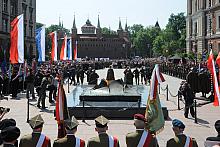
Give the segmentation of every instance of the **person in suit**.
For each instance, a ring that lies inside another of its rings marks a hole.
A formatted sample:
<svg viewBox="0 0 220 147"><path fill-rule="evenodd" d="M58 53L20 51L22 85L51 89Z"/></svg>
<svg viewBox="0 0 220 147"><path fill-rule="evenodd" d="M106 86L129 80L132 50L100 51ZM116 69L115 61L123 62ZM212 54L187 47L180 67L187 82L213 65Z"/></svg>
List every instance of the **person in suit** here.
<svg viewBox="0 0 220 147"><path fill-rule="evenodd" d="M10 126L5 128L1 131L1 135L3 142L3 143L2 147L16 147L16 145L15 145L17 141L17 139L20 135L20 129L15 126Z"/></svg>
<svg viewBox="0 0 220 147"><path fill-rule="evenodd" d="M218 134L216 137L207 137L206 140L211 141L219 141L220 144L220 120L217 120L215 123L215 128Z"/></svg>
<svg viewBox="0 0 220 147"><path fill-rule="evenodd" d="M51 147L51 142L49 137L45 136L42 132L44 121L41 115L38 115L34 117L29 120L29 124L33 130L32 134L30 134L23 136L20 140L19 147L31 147L40 146L47 147Z"/></svg>
<svg viewBox="0 0 220 147"><path fill-rule="evenodd" d="M98 136L96 137L90 138L88 142L87 147L119 147L119 142L117 138L109 135L107 133L109 120L103 116L102 115L98 117L95 120L96 129L95 127L96 132L98 132Z"/></svg>
<svg viewBox="0 0 220 147"><path fill-rule="evenodd" d="M147 130L145 128L147 121L145 117L141 114L135 114L134 117L134 125L137 131L129 133L126 136L126 141L127 147L133 147L142 146L152 147L156 147L160 146L158 145L156 137L154 136Z"/></svg>
<svg viewBox="0 0 220 147"><path fill-rule="evenodd" d="M197 143L195 139L185 135L186 134L183 134L185 127L185 126L182 121L178 120L179 119L174 119L172 122L173 127L173 131L175 135L175 137L170 139L170 140L167 141L166 147L198 147Z"/></svg>
<svg viewBox="0 0 220 147"><path fill-rule="evenodd" d="M53 147L85 147L85 141L81 139L76 137L75 134L77 132L77 128L79 124L75 117L73 115L71 119L68 119L64 121L64 122L67 135L63 138L58 139L54 141Z"/></svg>

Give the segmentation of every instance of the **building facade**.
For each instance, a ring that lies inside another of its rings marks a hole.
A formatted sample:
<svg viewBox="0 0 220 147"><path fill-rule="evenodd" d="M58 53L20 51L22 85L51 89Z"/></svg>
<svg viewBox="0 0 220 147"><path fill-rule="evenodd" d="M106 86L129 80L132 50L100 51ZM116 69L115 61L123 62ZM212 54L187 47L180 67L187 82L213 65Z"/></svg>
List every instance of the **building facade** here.
<svg viewBox="0 0 220 147"><path fill-rule="evenodd" d="M76 40L77 42L77 53L78 58L86 58L84 57L93 58L108 58L113 59L128 58L130 55L131 42L130 42L127 24L127 21L126 23L124 31L121 24L121 22L119 19L119 27L117 31L117 34L114 35L109 33L110 34L103 34L101 29L99 17L98 18L97 27L96 27L91 23L89 19L85 22L87 23L81 27L82 34L77 33L77 28L75 22L75 15L74 18L72 30L72 36L73 48L75 48L76 44Z"/></svg>
<svg viewBox="0 0 220 147"><path fill-rule="evenodd" d="M187 4L186 31L186 40L187 52L193 52L197 55L199 54L201 55L208 52L210 44L212 44L212 48L215 52L219 52L220 50L220 0L187 0Z"/></svg>
<svg viewBox="0 0 220 147"><path fill-rule="evenodd" d="M0 47L8 52L9 52L10 46L10 29L11 31L10 23L14 18L21 14L25 15L24 16L24 41L25 59L30 59L34 57L35 57L36 53L35 37L36 17L36 0L1 0L0 3Z"/></svg>

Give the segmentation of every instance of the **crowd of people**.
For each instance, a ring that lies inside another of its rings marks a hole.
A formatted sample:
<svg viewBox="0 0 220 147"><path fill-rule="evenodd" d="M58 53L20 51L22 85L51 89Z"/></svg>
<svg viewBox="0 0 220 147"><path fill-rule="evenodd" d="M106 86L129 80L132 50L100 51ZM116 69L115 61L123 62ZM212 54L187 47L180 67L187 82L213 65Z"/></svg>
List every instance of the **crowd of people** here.
<svg viewBox="0 0 220 147"><path fill-rule="evenodd" d="M17 99L17 94L21 91L26 89L26 97L30 99L30 93L33 100L36 99L35 88L38 96L37 107L44 109L46 108L45 102L46 96L46 92L49 91L49 102L53 103L56 98L58 85L61 79L65 82L65 78L71 85L82 85L86 83L94 85L98 85L98 80L99 76L96 72L97 69L108 68L106 80L115 80L114 68L125 68L123 81L125 85L133 85L134 80L136 85L150 83L151 73L156 62L157 63L161 64L161 69L164 73L184 79L186 79L179 91L183 95L186 102L185 117L188 118L188 110L194 118L194 111L191 105L194 99L195 93L199 91L194 88L196 82L191 82L196 79L191 75L192 73L198 77L198 68L195 68L195 65L174 65L170 63L165 63L161 61L141 60L132 60L94 61L88 60L90 61L46 63L39 65L34 60L31 65L21 68L21 65L15 65L6 72L1 71L0 76L0 96L12 94L12 98ZM32 134L21 137L20 141L17 140L20 135L20 129L16 125L15 119L3 119L3 116L8 112L7 109L2 109L0 117L1 142L4 147L16 146L25 147L42 147L50 147L52 143L49 137L42 134L42 131L44 122L40 114L32 118L29 123L33 130ZM136 131L126 135L126 143L128 147L143 146L155 147L159 146L156 136L153 132L149 132L147 128L146 129L147 120L142 114L136 114L134 117L134 124ZM107 146L111 147L115 147L119 146L120 142L117 138L107 134L109 120L103 116L100 116L95 119L96 128L94 129L98 132L98 136L90 139L87 143L87 147L103 147ZM53 143L54 147L64 146L66 147L71 146L82 147L86 144L84 140L76 137L75 134L77 131L78 122L73 115L72 119L65 120L66 137L57 139ZM182 121L175 119L172 122L175 137L167 141L167 147L182 146L198 147L195 139L194 139L184 134L185 125ZM214 141L220 141L220 121L216 121L215 128L218 133L218 137L208 137L206 141L211 141L210 144ZM211 90L208 85L208 88L200 88L205 90L201 91L203 96ZM206 76L202 76L209 82L211 81ZM199 74L205 71L199 69Z"/></svg>
<svg viewBox="0 0 220 147"><path fill-rule="evenodd" d="M95 130L98 134L98 135L89 139L87 143L83 139L79 138L75 135L78 130L79 123L74 116L64 121L65 131L65 137L56 139L53 143L48 135L47 136L42 133L44 121L41 115L37 115L30 119L29 124L33 131L29 134L26 135L19 137L21 133L20 129L16 125L16 121L13 119L4 119L0 121L0 131L1 129L0 138L0 142L1 146L6 147L51 147L53 144L53 147L73 147L71 146L80 147L84 147L87 145L87 147L120 147L120 141L117 137L109 135L107 132L108 130L108 124L110 121L102 115L95 119ZM159 147L158 141L155 133L151 132L147 129L148 122L144 115L140 114L134 114L134 123L135 131L129 133L125 136L126 142L127 147ZM183 133L186 126L185 126L183 122L177 119L173 119L172 124L172 128L174 133L174 137L168 140L166 144L167 147L198 147L197 143L195 139ZM220 120L217 120L215 124L215 128L218 134L216 137L207 137L205 144L206 147L212 146L219 147L220 139ZM20 139L20 140L17 139L20 137Z"/></svg>

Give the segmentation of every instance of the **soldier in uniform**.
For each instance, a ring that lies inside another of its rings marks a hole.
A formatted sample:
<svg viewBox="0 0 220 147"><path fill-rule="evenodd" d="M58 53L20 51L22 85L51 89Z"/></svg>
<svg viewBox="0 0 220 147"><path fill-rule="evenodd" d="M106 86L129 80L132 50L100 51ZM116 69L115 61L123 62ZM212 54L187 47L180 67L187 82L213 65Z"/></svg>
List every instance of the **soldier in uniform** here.
<svg viewBox="0 0 220 147"><path fill-rule="evenodd" d="M111 80L115 80L114 71L112 65L110 65L109 70L108 68L106 80L111 81Z"/></svg>
<svg viewBox="0 0 220 147"><path fill-rule="evenodd" d="M94 129L98 132L98 136L96 137L90 138L88 142L87 147L110 147L114 146L115 147L119 147L119 142L117 138L109 135L105 132L108 130L108 126L109 120L103 116L102 115L98 117L95 120L96 128Z"/></svg>
<svg viewBox="0 0 220 147"><path fill-rule="evenodd" d="M15 126L11 126L7 127L1 131L1 134L0 134L3 141L3 143L2 147L16 147L16 145L15 145L17 141L17 139L20 135L20 129Z"/></svg>
<svg viewBox="0 0 220 147"><path fill-rule="evenodd" d="M128 133L126 136L126 141L127 147L147 146L148 147L158 147L158 145L156 137L153 136L145 129L146 123L147 122L145 117L141 114L135 114L134 117L134 125L136 129L136 131L131 133Z"/></svg>
<svg viewBox="0 0 220 147"><path fill-rule="evenodd" d="M75 117L73 115L71 119L68 119L64 121L64 122L67 135L63 138L58 139L54 141L53 147L85 147L85 141L81 139L76 137L75 134L77 132L77 128L79 124Z"/></svg>
<svg viewBox="0 0 220 147"><path fill-rule="evenodd" d="M21 138L20 141L19 147L37 147L35 146L44 147L51 147L51 142L49 138L43 134L41 133L43 128L44 121L41 116L42 115L38 115L34 117L29 120L29 123L31 127L33 130L32 134L26 135Z"/></svg>
<svg viewBox="0 0 220 147"><path fill-rule="evenodd" d="M135 79L136 85L139 85L139 76L140 72L137 67L136 67L134 71L133 72L134 76L135 74Z"/></svg>
<svg viewBox="0 0 220 147"><path fill-rule="evenodd" d="M197 143L195 139L185 135L184 133L183 135L184 128L185 130L185 125L180 120L176 119L175 118L172 122L173 127L173 131L175 135L175 137L167 141L166 147L198 147Z"/></svg>

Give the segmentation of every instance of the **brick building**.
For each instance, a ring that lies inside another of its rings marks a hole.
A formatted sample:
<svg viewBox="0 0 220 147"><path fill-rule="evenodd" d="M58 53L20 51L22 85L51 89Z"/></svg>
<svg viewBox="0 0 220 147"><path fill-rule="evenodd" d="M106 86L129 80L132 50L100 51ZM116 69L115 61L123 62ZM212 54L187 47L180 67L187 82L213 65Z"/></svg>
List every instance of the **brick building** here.
<svg viewBox="0 0 220 147"><path fill-rule="evenodd" d="M187 52L192 51L197 54L201 54L208 51L210 42L212 43L212 46L213 50L217 52L220 51L220 0L187 0L187 8L186 27L187 25L186 32L186 40ZM211 26L211 33L210 31L210 27ZM210 21L211 21L211 25L210 25Z"/></svg>
<svg viewBox="0 0 220 147"><path fill-rule="evenodd" d="M125 26L125 29L123 30L120 19L119 22L119 27L116 35L110 34L103 34L101 29L99 17L98 18L97 27L96 27L91 23L89 19L85 22L87 23L81 27L82 34L78 34L77 32L77 28L75 22L75 16L74 18L72 30L72 36L73 48L75 47L76 41L77 39L78 46L77 44L78 50L78 58L86 58L84 57L92 58L108 58L113 59L122 58L126 58L130 56L130 51L131 43L129 37L127 22Z"/></svg>
<svg viewBox="0 0 220 147"><path fill-rule="evenodd" d="M27 59L29 59L35 56L36 54L35 36L36 18L36 0L1 0L0 3L0 47L5 50L6 50L8 55L10 44L10 31L11 27L10 26L10 22L16 17L21 14L24 14L24 37L25 43L24 41L25 57Z"/></svg>

